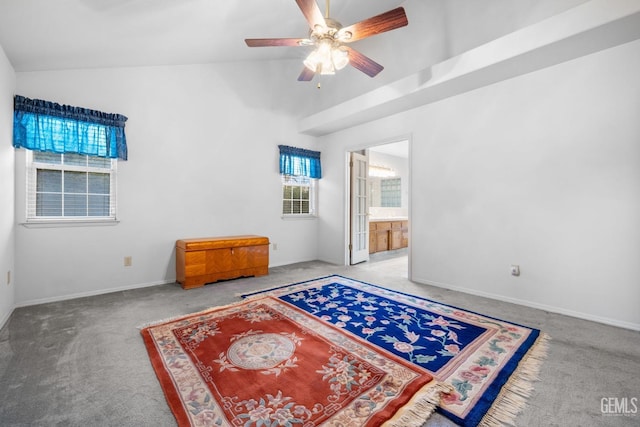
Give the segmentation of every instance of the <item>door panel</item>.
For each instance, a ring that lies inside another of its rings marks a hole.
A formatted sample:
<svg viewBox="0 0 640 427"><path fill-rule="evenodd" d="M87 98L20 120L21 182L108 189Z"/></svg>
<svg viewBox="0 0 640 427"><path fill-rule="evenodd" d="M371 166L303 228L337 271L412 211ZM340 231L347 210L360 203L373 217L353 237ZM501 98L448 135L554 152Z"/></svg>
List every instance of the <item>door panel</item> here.
<svg viewBox="0 0 640 427"><path fill-rule="evenodd" d="M369 260L369 228L368 205L367 180L368 176L368 161L366 156L356 153L351 153L351 233L350 240L351 244L350 259L350 264L355 264Z"/></svg>

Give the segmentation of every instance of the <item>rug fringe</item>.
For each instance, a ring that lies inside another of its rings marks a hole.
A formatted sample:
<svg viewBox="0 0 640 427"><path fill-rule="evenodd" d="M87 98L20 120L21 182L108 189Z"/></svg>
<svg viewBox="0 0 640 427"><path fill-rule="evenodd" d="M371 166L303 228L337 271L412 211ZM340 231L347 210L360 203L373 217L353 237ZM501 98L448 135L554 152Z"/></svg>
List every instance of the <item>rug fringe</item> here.
<svg viewBox="0 0 640 427"><path fill-rule="evenodd" d="M534 389L533 382L539 381L538 375L543 362L547 356L549 342L551 338L548 334L542 332L532 347L524 357L511 377L504 386L490 408L481 421L478 426L481 427L497 427L507 425L515 426L515 420L519 413L525 408L527 400L531 395Z"/></svg>
<svg viewBox="0 0 640 427"><path fill-rule="evenodd" d="M250 299L256 297L260 295L274 290L281 289L294 285L292 284L282 284L280 285L276 285L262 289L258 289L250 291L240 292L242 293L237 293L233 296L240 297L246 299ZM247 297L245 298L245 294Z"/></svg>
<svg viewBox="0 0 640 427"><path fill-rule="evenodd" d="M318 277L300 282L292 283L284 283L279 285L275 285L263 289L259 289L237 293L234 296L243 298L248 299L256 297L264 293L280 289L284 289L298 285L309 283L316 281L333 277L346 278L335 274L330 274L332 275ZM244 298L245 294L248 297Z"/></svg>
<svg viewBox="0 0 640 427"><path fill-rule="evenodd" d="M168 322L172 322L177 320L188 315L183 314L181 315L178 315L159 320L147 322L136 326L137 329L142 330L146 328L155 326L163 324Z"/></svg>
<svg viewBox="0 0 640 427"><path fill-rule="evenodd" d="M394 415L395 416L381 425L384 427L421 427L433 413L440 403L442 393L449 393L454 390L452 386L439 382L428 384L415 394L413 398Z"/></svg>
<svg viewBox="0 0 640 427"><path fill-rule="evenodd" d="M233 296L247 299L255 297L265 292L273 291L280 288L287 286L288 285L275 285L273 286L268 288L260 289L255 289L251 291L243 292L238 292L233 295ZM249 295L245 298L244 295ZM257 295L252 295L252 294L256 294Z"/></svg>

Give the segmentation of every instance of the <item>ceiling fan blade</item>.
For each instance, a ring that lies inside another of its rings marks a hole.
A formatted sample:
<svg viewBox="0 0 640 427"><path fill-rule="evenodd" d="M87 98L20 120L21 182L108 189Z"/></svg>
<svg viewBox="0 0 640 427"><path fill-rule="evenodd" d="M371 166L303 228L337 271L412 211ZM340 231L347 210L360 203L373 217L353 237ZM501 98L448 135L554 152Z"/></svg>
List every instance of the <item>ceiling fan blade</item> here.
<svg viewBox="0 0 640 427"><path fill-rule="evenodd" d="M325 26L325 20L323 15L315 0L295 0L304 15L309 24L310 28L313 30L316 25Z"/></svg>
<svg viewBox="0 0 640 427"><path fill-rule="evenodd" d="M384 67L357 51L349 47L345 46L348 52L349 56L349 64L355 68L363 72L371 77L374 77L380 72L384 69Z"/></svg>
<svg viewBox="0 0 640 427"><path fill-rule="evenodd" d="M408 25L408 20L403 7L399 7L389 11L354 24L346 27L340 30L340 34L345 34L348 32L353 35L349 38L345 38L344 42L352 42L381 33L403 27Z"/></svg>
<svg viewBox="0 0 640 427"><path fill-rule="evenodd" d="M298 81L311 81L313 78L315 74L316 73L305 66L302 71L298 78Z"/></svg>
<svg viewBox="0 0 640 427"><path fill-rule="evenodd" d="M295 38L263 38L261 39L245 39L246 44L250 47L258 47L281 46L304 46L309 44L311 42L307 39Z"/></svg>

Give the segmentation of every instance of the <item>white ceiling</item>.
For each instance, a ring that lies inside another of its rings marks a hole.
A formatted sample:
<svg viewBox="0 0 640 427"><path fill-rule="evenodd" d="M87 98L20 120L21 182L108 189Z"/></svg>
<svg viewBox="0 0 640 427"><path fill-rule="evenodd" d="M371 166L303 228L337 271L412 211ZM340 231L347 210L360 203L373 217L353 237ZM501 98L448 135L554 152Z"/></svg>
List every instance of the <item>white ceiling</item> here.
<svg viewBox="0 0 640 427"><path fill-rule="evenodd" d="M302 84L296 80L302 68L302 60L312 48L306 47L280 47L248 48L243 40L250 38L307 37L309 27L295 0L0 0L0 44L16 72L97 68L224 63L220 67L232 71L229 81L239 93L254 96L257 87L270 82L265 95L287 93L286 97L277 96L278 107L297 117L307 117L408 77L420 76L435 65L518 30L567 11L583 3L609 1L599 0L331 0L331 16L346 26L401 6L406 9L409 26L352 43L352 47L384 66L384 71L372 79L352 67L340 71L339 78L314 78L313 84ZM320 134L315 121L312 130L307 129L302 132ZM323 12L327 0L316 0ZM322 82L322 90L315 90L316 84Z"/></svg>
<svg viewBox="0 0 640 427"><path fill-rule="evenodd" d="M63 69L186 64L291 58L300 57L299 47L248 48L244 42L244 38L290 37L307 37L309 28L295 0L1 0L0 5L0 43L16 71L29 71ZM333 0L331 4L331 16L346 26L394 8L403 3L399 0ZM325 0L318 0L321 10L325 9Z"/></svg>
<svg viewBox="0 0 640 427"><path fill-rule="evenodd" d="M390 155L402 158L408 158L409 152L408 140L398 142L380 145L369 147L369 150L384 154Z"/></svg>

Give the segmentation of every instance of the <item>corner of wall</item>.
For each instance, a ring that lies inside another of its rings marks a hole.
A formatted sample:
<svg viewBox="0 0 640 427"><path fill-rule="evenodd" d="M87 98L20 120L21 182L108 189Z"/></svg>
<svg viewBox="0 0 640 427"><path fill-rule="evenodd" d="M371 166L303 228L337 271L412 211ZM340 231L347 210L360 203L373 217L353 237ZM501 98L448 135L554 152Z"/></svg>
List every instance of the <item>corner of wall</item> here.
<svg viewBox="0 0 640 427"><path fill-rule="evenodd" d="M0 218L0 255L0 329L7 322L15 307L15 283L13 275L15 264L15 160L14 149L11 143L12 138L13 108L13 97L16 86L16 74L1 45L0 45L0 204L2 211Z"/></svg>

